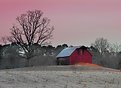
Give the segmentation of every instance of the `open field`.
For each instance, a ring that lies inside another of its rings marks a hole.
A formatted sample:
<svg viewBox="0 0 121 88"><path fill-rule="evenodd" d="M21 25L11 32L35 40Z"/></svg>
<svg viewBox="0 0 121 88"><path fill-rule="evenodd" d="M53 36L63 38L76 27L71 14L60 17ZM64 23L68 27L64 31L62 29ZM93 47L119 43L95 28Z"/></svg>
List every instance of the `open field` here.
<svg viewBox="0 0 121 88"><path fill-rule="evenodd" d="M107 68L100 67L78 66L53 66L49 67L45 66L47 67L39 67L23 68L7 70L1 70L0 73L0 88L121 88L121 73L120 71Z"/></svg>

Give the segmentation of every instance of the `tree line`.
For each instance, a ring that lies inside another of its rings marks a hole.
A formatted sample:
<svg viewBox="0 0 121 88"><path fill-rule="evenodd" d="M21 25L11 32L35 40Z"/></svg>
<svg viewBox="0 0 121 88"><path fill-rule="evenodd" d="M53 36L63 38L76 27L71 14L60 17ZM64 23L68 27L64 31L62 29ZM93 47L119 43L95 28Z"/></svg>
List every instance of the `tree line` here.
<svg viewBox="0 0 121 88"><path fill-rule="evenodd" d="M93 63L99 64L99 65L112 68L120 69L121 67L121 44L116 43L114 44L109 43L109 41L107 39L103 38L97 38L94 43L91 44L92 53L93 57Z"/></svg>
<svg viewBox="0 0 121 88"><path fill-rule="evenodd" d="M13 68L29 66L48 65L56 65L56 57L64 48L71 47L66 44L58 45L57 47L51 46L53 45L49 45L43 46L38 44L34 44L31 46L34 50L32 54L35 56L29 59L29 64L27 61L28 59L26 59L26 53L24 53L24 50L15 43L10 43L12 44L0 45L0 68ZM110 44L107 39L101 38L97 38L88 48L89 50L92 54L92 59L94 64L96 64L107 67L111 68L120 69L121 67L121 49L120 44Z"/></svg>
<svg viewBox="0 0 121 88"><path fill-rule="evenodd" d="M24 53L24 51L15 43L10 43L12 44L0 45L0 68L2 69L6 68L7 69L12 68L16 68L30 66L37 66L52 65L56 65L56 55L65 48L68 47L67 44L59 45L56 47L51 46L53 45L42 46L38 44L34 44L31 46L35 49L32 54L33 54L33 57L29 59L29 63L28 64L28 59L26 57L26 53Z"/></svg>

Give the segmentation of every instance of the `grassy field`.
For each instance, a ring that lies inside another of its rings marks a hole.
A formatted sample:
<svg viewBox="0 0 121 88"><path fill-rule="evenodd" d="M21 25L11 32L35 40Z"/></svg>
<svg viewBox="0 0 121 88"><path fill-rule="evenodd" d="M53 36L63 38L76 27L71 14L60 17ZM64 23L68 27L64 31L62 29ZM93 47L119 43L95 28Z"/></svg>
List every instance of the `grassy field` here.
<svg viewBox="0 0 121 88"><path fill-rule="evenodd" d="M117 70L107 68L91 66L84 66L85 65L81 66L45 66L37 67L21 68L17 69L1 70L0 73L0 88L121 88L121 72Z"/></svg>

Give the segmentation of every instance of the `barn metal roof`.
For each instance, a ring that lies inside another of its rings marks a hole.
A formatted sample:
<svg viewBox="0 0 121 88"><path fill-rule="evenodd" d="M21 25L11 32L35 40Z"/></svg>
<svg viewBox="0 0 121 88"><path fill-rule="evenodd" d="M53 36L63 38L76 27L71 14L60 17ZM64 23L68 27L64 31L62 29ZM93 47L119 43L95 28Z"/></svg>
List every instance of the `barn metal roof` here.
<svg viewBox="0 0 121 88"><path fill-rule="evenodd" d="M74 47L69 47L62 50L56 57L66 57L71 55L76 49L80 47L81 46L76 46Z"/></svg>

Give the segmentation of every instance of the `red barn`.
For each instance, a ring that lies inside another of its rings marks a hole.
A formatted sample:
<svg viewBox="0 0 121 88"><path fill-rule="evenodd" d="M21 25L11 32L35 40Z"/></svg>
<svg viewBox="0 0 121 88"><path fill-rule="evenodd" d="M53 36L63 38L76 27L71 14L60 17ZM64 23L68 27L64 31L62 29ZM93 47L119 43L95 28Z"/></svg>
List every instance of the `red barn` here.
<svg viewBox="0 0 121 88"><path fill-rule="evenodd" d="M69 47L64 49L56 56L57 58L57 64L60 65L58 64L67 65L72 65L77 64L82 62L83 63L92 63L92 55L89 51L87 47L83 46L79 47Z"/></svg>

